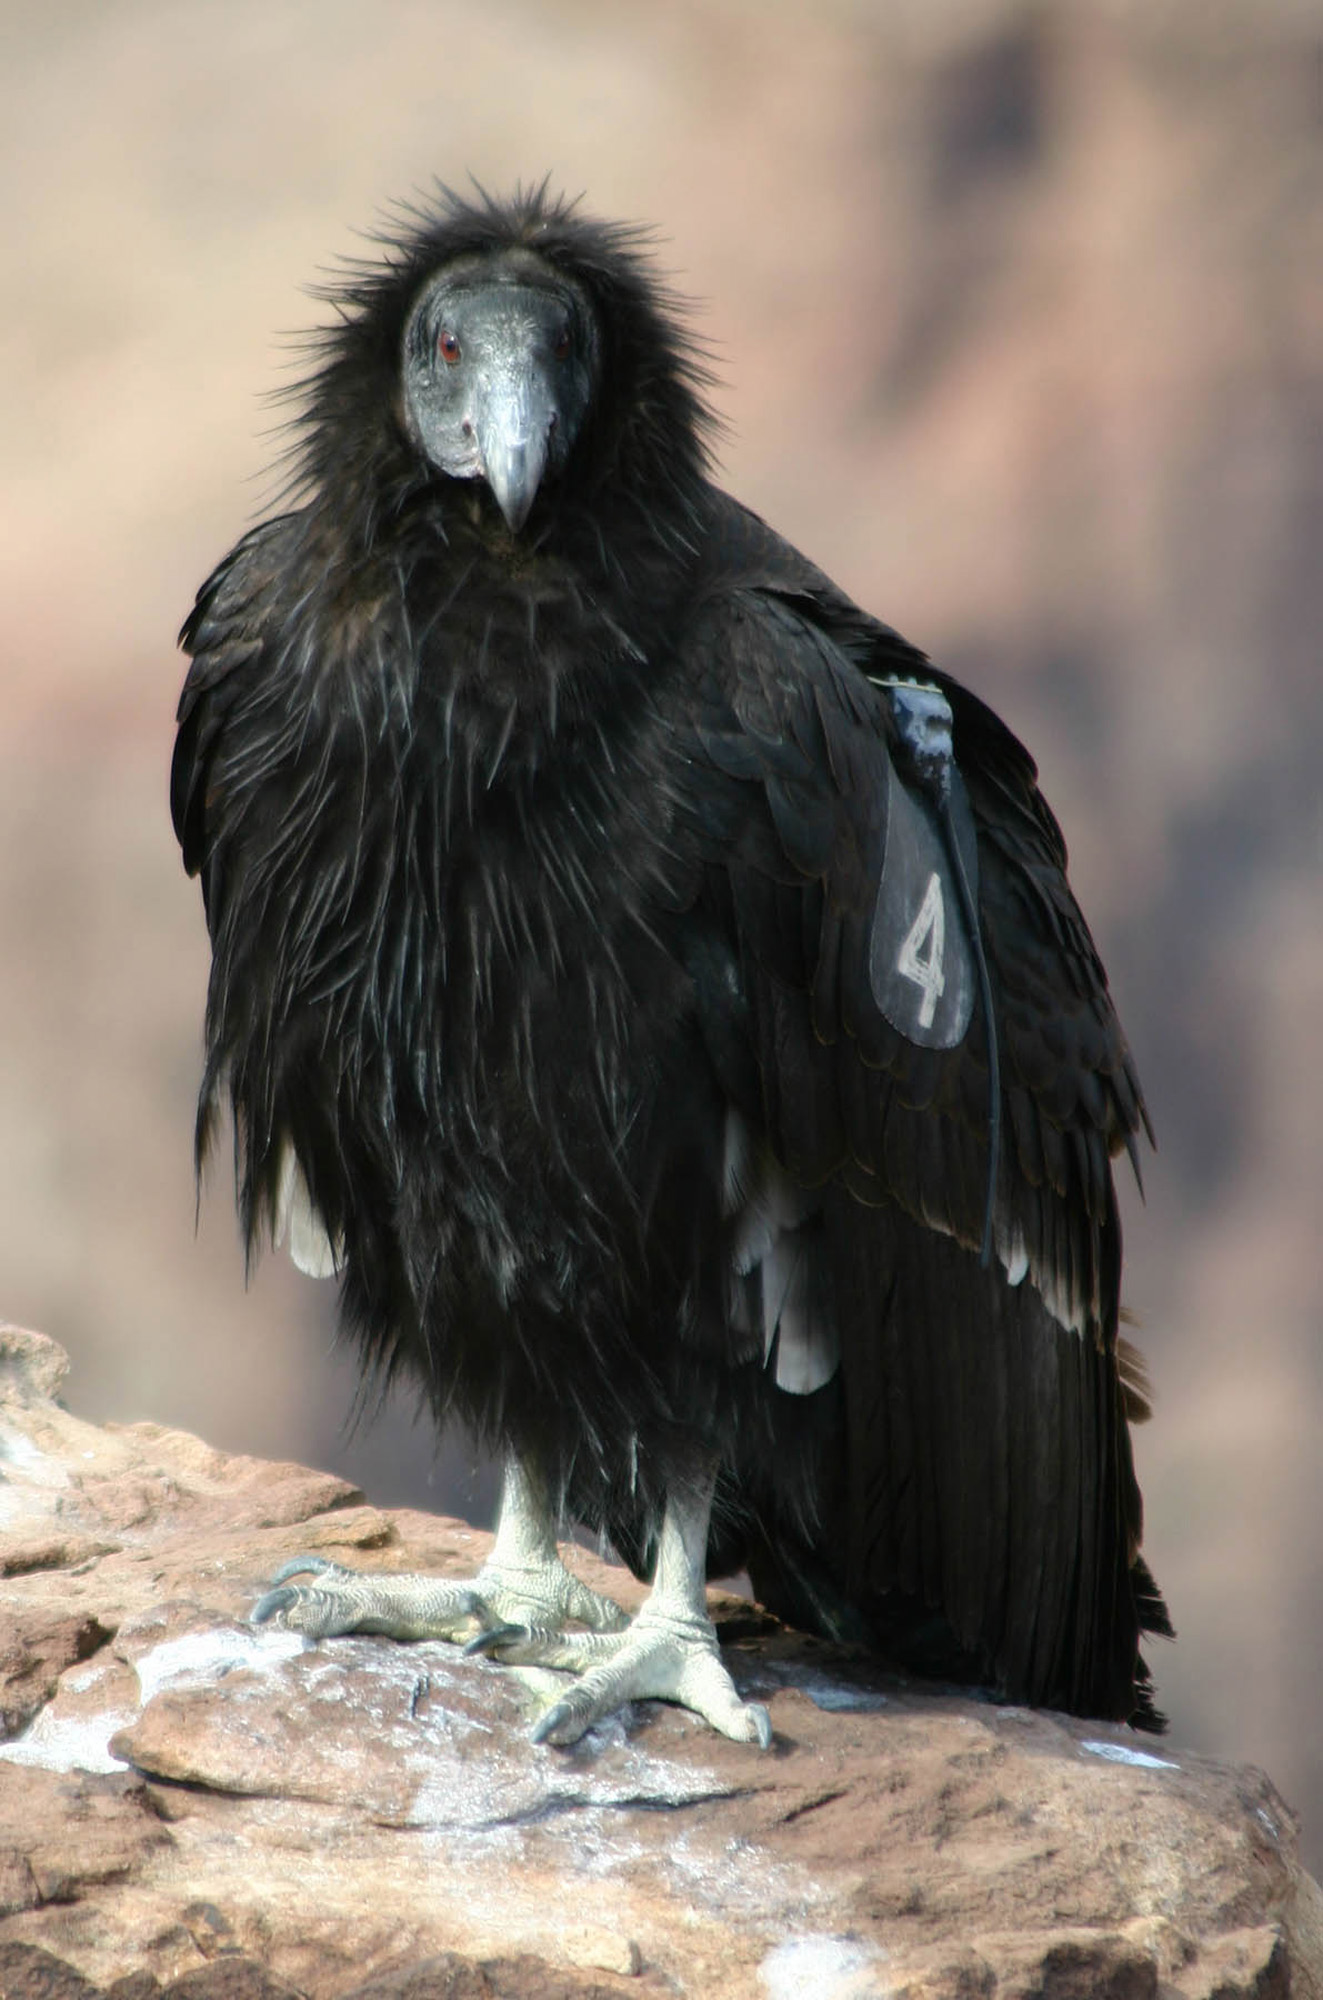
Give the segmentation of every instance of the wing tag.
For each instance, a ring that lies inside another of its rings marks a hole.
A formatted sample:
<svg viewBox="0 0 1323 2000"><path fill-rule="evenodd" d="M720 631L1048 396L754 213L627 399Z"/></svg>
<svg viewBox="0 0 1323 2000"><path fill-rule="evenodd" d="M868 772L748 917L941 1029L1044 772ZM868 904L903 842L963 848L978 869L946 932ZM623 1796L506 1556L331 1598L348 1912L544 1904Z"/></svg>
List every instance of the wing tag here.
<svg viewBox="0 0 1323 2000"><path fill-rule="evenodd" d="M976 965L961 900L939 824L931 808L893 773L889 787L885 852L870 938L869 976L873 995L886 1020L910 1041L923 1047L952 1048L961 1042L969 1026L978 993ZM966 873L976 895L977 855L971 816L958 774L953 769L951 807Z"/></svg>

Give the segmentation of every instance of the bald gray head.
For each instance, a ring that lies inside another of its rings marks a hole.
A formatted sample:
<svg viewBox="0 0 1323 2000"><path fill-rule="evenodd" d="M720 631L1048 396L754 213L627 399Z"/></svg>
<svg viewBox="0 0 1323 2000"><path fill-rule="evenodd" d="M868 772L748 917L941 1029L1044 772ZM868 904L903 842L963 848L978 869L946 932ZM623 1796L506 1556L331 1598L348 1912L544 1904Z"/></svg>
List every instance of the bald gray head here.
<svg viewBox="0 0 1323 2000"><path fill-rule="evenodd" d="M589 407L598 373L598 338L593 312L580 288L527 251L463 257L443 268L419 293L406 324L403 357L405 409L414 440L435 468L457 479L485 479L512 533L521 530L541 486L561 470Z"/></svg>

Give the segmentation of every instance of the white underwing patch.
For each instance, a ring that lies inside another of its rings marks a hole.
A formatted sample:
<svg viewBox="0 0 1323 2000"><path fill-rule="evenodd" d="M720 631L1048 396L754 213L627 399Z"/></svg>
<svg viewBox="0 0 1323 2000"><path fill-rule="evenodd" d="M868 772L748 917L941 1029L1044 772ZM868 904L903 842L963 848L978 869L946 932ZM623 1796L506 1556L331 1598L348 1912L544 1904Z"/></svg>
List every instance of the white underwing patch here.
<svg viewBox="0 0 1323 2000"><path fill-rule="evenodd" d="M293 1147L287 1141L282 1152L273 1237L277 1249L287 1243L291 1259L299 1270L312 1277L327 1278L335 1276L343 1261L344 1242L333 1243L316 1209Z"/></svg>
<svg viewBox="0 0 1323 2000"><path fill-rule="evenodd" d="M810 1394L830 1381L840 1363L839 1337L833 1316L809 1293L810 1259L803 1229L818 1210L819 1196L791 1180L764 1149L757 1148L744 1121L733 1108L727 1114L724 1153L723 1193L726 1212L735 1222L729 1290L730 1324L760 1343L765 1362L775 1353L776 1385L792 1394Z"/></svg>

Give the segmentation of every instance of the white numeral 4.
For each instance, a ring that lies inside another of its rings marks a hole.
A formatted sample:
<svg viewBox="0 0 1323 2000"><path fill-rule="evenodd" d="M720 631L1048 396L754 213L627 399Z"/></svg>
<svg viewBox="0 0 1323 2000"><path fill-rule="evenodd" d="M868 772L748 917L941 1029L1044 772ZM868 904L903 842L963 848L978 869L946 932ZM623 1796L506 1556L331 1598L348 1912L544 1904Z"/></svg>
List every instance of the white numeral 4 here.
<svg viewBox="0 0 1323 2000"><path fill-rule="evenodd" d="M896 963L896 972L920 987L923 996L919 1011L919 1025L926 1030L932 1026L938 1001L944 990L945 915L941 877L934 871L930 876L921 906L901 946Z"/></svg>

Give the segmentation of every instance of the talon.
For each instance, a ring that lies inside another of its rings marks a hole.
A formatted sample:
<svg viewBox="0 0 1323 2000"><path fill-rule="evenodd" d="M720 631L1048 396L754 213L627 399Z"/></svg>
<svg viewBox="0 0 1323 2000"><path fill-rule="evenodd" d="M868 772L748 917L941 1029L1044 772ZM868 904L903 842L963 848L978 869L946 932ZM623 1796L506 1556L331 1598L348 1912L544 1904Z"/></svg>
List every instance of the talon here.
<svg viewBox="0 0 1323 2000"><path fill-rule="evenodd" d="M306 1555L289 1559L278 1567L271 1577L272 1586L279 1585L292 1576L303 1574L323 1574L342 1569L341 1565L319 1555Z"/></svg>
<svg viewBox="0 0 1323 2000"><path fill-rule="evenodd" d="M298 1592L288 1587L268 1589L249 1613L252 1624L261 1624L288 1610L297 1602Z"/></svg>
<svg viewBox="0 0 1323 2000"><path fill-rule="evenodd" d="M768 1709L761 1703L751 1703L746 1706L745 1714L752 1725L754 1736L760 1749L767 1750L771 1748L773 1740L773 1727Z"/></svg>
<svg viewBox="0 0 1323 2000"><path fill-rule="evenodd" d="M565 1699L551 1705L536 1722L530 1733L531 1742L539 1745L549 1740L557 1729L574 1718L572 1704ZM585 1733L581 1729L578 1734Z"/></svg>
<svg viewBox="0 0 1323 2000"><path fill-rule="evenodd" d="M478 1655L490 1655L499 1647L527 1642L532 1637L528 1627L503 1622L480 1632L467 1642L462 1649L464 1657Z"/></svg>

